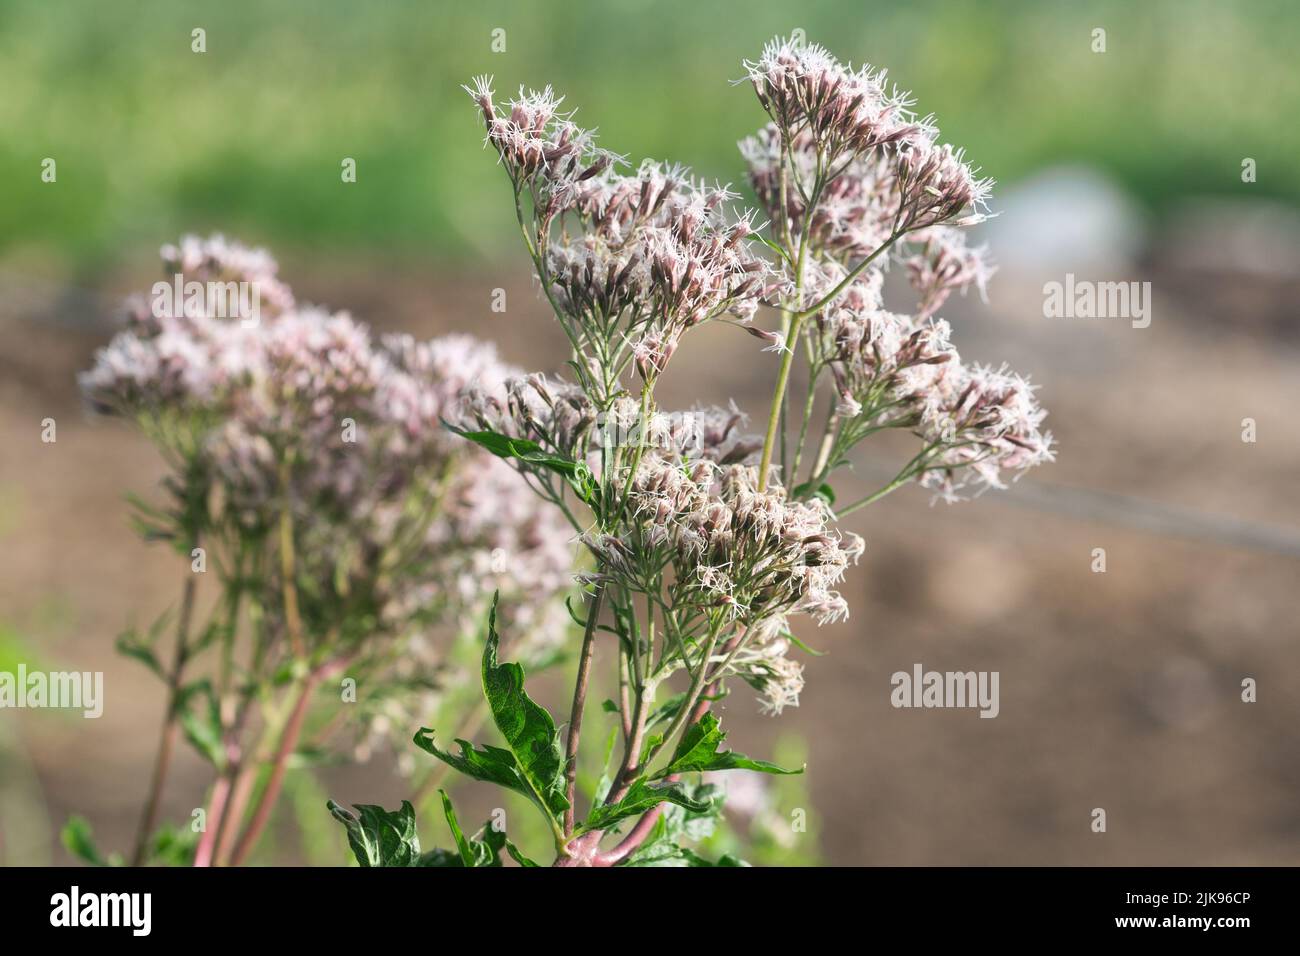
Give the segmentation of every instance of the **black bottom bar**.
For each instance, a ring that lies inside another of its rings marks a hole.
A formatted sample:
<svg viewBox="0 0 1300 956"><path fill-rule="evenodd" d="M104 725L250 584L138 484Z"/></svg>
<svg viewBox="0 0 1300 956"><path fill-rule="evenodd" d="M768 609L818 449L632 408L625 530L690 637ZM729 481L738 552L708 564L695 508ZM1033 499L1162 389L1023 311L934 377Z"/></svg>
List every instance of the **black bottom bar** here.
<svg viewBox="0 0 1300 956"><path fill-rule="evenodd" d="M839 928L869 938L918 933L927 942L955 937L982 943L1065 935L1231 940L1256 929L1282 930L1291 919L1297 871L1286 869L877 868L552 872L518 869L460 871L440 869L268 869L206 870L53 868L0 870L0 921L8 941L35 935L114 938L128 945L145 938L185 944L288 939L302 944L359 942L375 948L387 932L423 934L430 945L471 945L500 943L517 933L537 932L549 939L575 920L593 934L606 921L616 935L620 925L668 942L695 927L727 925L726 939Z"/></svg>

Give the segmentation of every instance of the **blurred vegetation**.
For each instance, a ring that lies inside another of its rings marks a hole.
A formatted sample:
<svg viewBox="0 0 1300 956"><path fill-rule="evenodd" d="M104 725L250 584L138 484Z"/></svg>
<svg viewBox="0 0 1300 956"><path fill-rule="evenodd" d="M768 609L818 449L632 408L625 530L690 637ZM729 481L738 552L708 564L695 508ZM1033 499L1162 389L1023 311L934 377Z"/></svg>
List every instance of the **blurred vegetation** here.
<svg viewBox="0 0 1300 956"><path fill-rule="evenodd" d="M0 0L0 177L7 187L0 208L0 252L22 244L87 267L186 231L218 230L304 251L369 249L390 256L487 256L512 228L502 177L482 150L476 113L458 86L474 73L494 73L499 91L552 83L617 152L683 161L710 178L742 179L734 143L761 122L748 86L729 87L769 37L798 27L845 59L883 65L987 172L1005 184L1055 161L1081 160L1105 169L1157 213L1179 195L1238 189L1241 157L1253 156L1260 166L1256 193L1300 197L1300 130L1284 120L1300 107L1300 72L1293 69L1300 6L1280 0L1238 4L1165 0L1142 2L917 2L701 3L696 0L584 0L559 4L506 0L352 3L341 0L199 3ZM57 186L39 180L44 157L57 159ZM342 158L357 160L358 183L340 183ZM1091 30L1107 29L1107 53L1091 53ZM207 53L191 53L191 29L206 29ZM494 28L506 30L506 53L489 49Z"/></svg>

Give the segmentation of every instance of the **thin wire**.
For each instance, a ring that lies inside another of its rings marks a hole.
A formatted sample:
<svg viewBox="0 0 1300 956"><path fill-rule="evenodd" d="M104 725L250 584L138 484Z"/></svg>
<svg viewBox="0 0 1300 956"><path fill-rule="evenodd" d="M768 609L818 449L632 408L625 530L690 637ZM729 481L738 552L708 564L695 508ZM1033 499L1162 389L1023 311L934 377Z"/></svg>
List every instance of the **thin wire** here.
<svg viewBox="0 0 1300 956"><path fill-rule="evenodd" d="M1013 506L1064 515L1075 519L1107 522L1154 534L1215 542L1250 550L1300 557L1300 529L1252 522L1225 515L1219 515L1157 501L1115 493L1022 480L997 499Z"/></svg>
<svg viewBox="0 0 1300 956"><path fill-rule="evenodd" d="M1096 521L1163 536L1209 541L1254 551L1300 557L1300 529L1259 523L1134 496L1073 486L1058 485L1026 479L1016 482L1004 491L991 491L979 500L1040 512L1056 514L1082 521ZM894 478L894 471L882 465L860 465L854 470L880 484Z"/></svg>

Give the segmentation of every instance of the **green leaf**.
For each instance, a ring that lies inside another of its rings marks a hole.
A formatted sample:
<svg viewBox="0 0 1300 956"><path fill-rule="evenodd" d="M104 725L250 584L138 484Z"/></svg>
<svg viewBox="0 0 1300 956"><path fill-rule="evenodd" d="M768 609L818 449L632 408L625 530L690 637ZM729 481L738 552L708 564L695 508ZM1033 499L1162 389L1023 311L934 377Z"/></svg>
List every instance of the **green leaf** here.
<svg viewBox="0 0 1300 956"><path fill-rule="evenodd" d="M790 260L790 256L782 246L764 236L760 233L751 233L751 237L757 240L775 252L792 265L795 265Z"/></svg>
<svg viewBox="0 0 1300 956"><path fill-rule="evenodd" d="M711 861L697 854L688 847L678 847L685 866L694 868L701 867L711 868L716 867L746 867L750 865L729 854L725 854L716 861Z"/></svg>
<svg viewBox="0 0 1300 956"><path fill-rule="evenodd" d="M625 796L617 804L597 806L593 809L587 821L580 829L585 831L607 829L627 817L640 815L666 801L682 807L690 812L703 813L710 811L710 804L694 800L680 785L650 786L645 777L640 777L632 785Z"/></svg>
<svg viewBox="0 0 1300 956"><path fill-rule="evenodd" d="M360 867L409 867L418 865L421 858L420 845L416 829L414 808L409 801L404 801L398 811L387 811L376 805L354 805L356 815L330 799L326 804L330 812L346 828L349 843Z"/></svg>
<svg viewBox="0 0 1300 956"><path fill-rule="evenodd" d="M469 777L501 786L526 796L543 811L558 842L564 838L561 821L569 804L565 794L564 766L559 737L554 720L546 710L532 700L523 689L524 669L517 663L500 663L498 659L499 637L495 629L497 598L494 594L488 622L488 634L482 660L482 685L495 723L510 749L488 746L479 749L466 740L456 739L461 751L459 756L443 750L434 743L432 730L422 727L414 736L415 744Z"/></svg>
<svg viewBox="0 0 1300 956"><path fill-rule="evenodd" d="M701 782L693 785L683 780L681 785L694 801L707 805L707 809L702 812L672 806L666 811L669 834L675 839L682 838L693 841L703 840L713 835L721 822L725 803L725 788L719 785Z"/></svg>
<svg viewBox="0 0 1300 956"><path fill-rule="evenodd" d="M163 677L162 666L151 648L139 643L133 642L130 638L134 632L126 632L118 638L115 645L118 652L143 664L153 672L156 676Z"/></svg>
<svg viewBox="0 0 1300 956"><path fill-rule="evenodd" d="M175 516L149 503L135 493L129 493L124 497L132 510L129 519L137 533L146 541L177 541L178 537L176 531L177 520Z"/></svg>
<svg viewBox="0 0 1300 956"><path fill-rule="evenodd" d="M178 715L181 726L186 738L204 758L218 768L225 766L226 759L219 705L210 683L205 679L182 689L177 701ZM195 698L199 701L197 708L190 705Z"/></svg>
<svg viewBox="0 0 1300 956"><path fill-rule="evenodd" d="M513 842L507 840L505 845L508 853L520 866L532 868L539 867L539 864L527 857L517 848Z"/></svg>
<svg viewBox="0 0 1300 956"><path fill-rule="evenodd" d="M720 819L724 802L724 790L713 784L692 785L684 781L680 786L697 803L707 808L702 812L678 806L669 806L663 811L648 837L637 851L618 865L636 867L684 867L693 865L691 857L695 855L681 842L703 840L712 835Z"/></svg>
<svg viewBox="0 0 1300 956"><path fill-rule="evenodd" d="M462 868L464 864L459 853L454 851L441 848L437 848L421 855L415 866L423 868Z"/></svg>
<svg viewBox="0 0 1300 956"><path fill-rule="evenodd" d="M639 756L638 765L643 767L647 765L651 752L657 752L664 742L664 737L662 733L649 733L645 735L645 739Z"/></svg>
<svg viewBox="0 0 1300 956"><path fill-rule="evenodd" d="M110 854L106 859L96 845L91 824L83 817L74 814L68 820L61 832L61 839L68 852L91 865L103 867L123 865L123 861L119 854Z"/></svg>
<svg viewBox="0 0 1300 956"><path fill-rule="evenodd" d="M557 821L570 805L565 795L564 760L555 722L547 710L532 700L524 690L524 670L518 663L498 662L499 637L495 629L497 598L495 594L489 614L487 640L482 661L482 684L494 721L515 758L519 775L532 792L531 797Z"/></svg>
<svg viewBox="0 0 1300 956"><path fill-rule="evenodd" d="M613 765L614 748L619 734L619 726L613 726L610 730L606 740L601 774L598 778L592 795L592 805L598 805L603 803L612 787L614 770Z"/></svg>
<svg viewBox="0 0 1300 956"><path fill-rule="evenodd" d="M731 751L718 752L718 748L727 735L720 730L717 716L707 712L701 721L691 726L682 737L670 763L657 777L695 771L707 771L733 769L743 769L775 774L801 774L804 769L788 770L768 762L755 760Z"/></svg>
<svg viewBox="0 0 1300 956"><path fill-rule="evenodd" d="M825 656L826 652L819 651L813 648L789 631L782 631L781 636L789 641L799 649L808 654L816 657Z"/></svg>
<svg viewBox="0 0 1300 956"><path fill-rule="evenodd" d="M469 742L462 739L455 740L461 751L459 756L438 748L433 739L433 732L427 728L421 728L413 738L416 745L471 778L505 787L536 801L533 792L522 775L515 757L510 751L489 745L479 749Z"/></svg>
<svg viewBox="0 0 1300 956"><path fill-rule="evenodd" d="M199 840L199 834L188 827L163 826L153 837L150 844L149 861L163 865L179 867L192 865Z"/></svg>
<svg viewBox="0 0 1300 956"><path fill-rule="evenodd" d="M488 430L470 431L460 429L443 420L443 424L452 432L477 444L498 457L517 460L534 467L551 471L564 477L581 501L590 504L598 497L598 487L585 464L551 454L531 440L511 437Z"/></svg>
<svg viewBox="0 0 1300 956"><path fill-rule="evenodd" d="M464 866L474 868L502 866L499 855L507 841L504 831L496 831L489 822L474 838L468 839L464 836L455 814L451 801L445 791L439 790L444 809L444 813Z"/></svg>
<svg viewBox="0 0 1300 956"><path fill-rule="evenodd" d="M143 664L157 676L165 679L164 668L153 649L157 639L159 629L168 616L164 613L150 630L147 636L143 636L134 627L123 632L115 639L115 649L120 653Z"/></svg>
<svg viewBox="0 0 1300 956"><path fill-rule="evenodd" d="M792 490L791 495L795 500L805 500L809 498L822 498L830 507L834 505L836 498L833 488L827 483L815 485L811 482L805 482L798 485Z"/></svg>
<svg viewBox="0 0 1300 956"><path fill-rule="evenodd" d="M671 721L676 716L689 697L687 691L673 695L651 714L646 723L647 728ZM727 691L722 691L715 695L701 695L697 700L711 703L723 699L726 695Z"/></svg>

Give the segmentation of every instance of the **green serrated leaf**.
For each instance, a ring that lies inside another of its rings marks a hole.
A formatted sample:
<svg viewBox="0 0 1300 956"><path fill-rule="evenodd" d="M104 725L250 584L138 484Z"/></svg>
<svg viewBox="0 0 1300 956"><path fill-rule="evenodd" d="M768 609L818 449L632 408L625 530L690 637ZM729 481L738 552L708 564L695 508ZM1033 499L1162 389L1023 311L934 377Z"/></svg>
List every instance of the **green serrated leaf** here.
<svg viewBox="0 0 1300 956"><path fill-rule="evenodd" d="M348 840L359 865L363 867L408 867L420 865L421 854L413 805L405 800L398 811L387 811L376 805L354 805L356 815L330 799L327 803L328 810L347 830Z"/></svg>
<svg viewBox="0 0 1300 956"><path fill-rule="evenodd" d="M498 661L499 637L495 629L497 598L494 594L489 616L488 633L482 660L482 686L494 721L509 749L489 746L479 748L465 740L456 740L461 752L456 755L441 749L434 743L432 730L422 727L414 736L415 744L469 777L502 786L526 796L543 811L558 846L564 841L562 818L569 804L565 795L564 762L555 722L548 712L530 698L524 690L524 669L516 663Z"/></svg>
<svg viewBox="0 0 1300 956"><path fill-rule="evenodd" d="M703 718L684 733L670 763L655 778L686 772L741 769L777 774L801 774L804 769L790 770L765 761L756 760L731 751L718 752L718 748L727 735L720 730L718 718L713 713L706 713Z"/></svg>
<svg viewBox="0 0 1300 956"><path fill-rule="evenodd" d="M706 807L702 812L674 805L665 808L647 838L636 852L618 865L636 867L684 867L692 865L688 849L682 841L696 841L708 838L714 831L722 815L725 793L718 785L704 783L693 785L684 781L679 785L695 803Z"/></svg>
<svg viewBox="0 0 1300 956"><path fill-rule="evenodd" d="M495 629L497 598L495 594L489 614L487 639L482 661L482 681L485 695L495 723L516 760L518 773L532 792L533 799L558 822L570 804L565 795L564 760L555 722L547 710L532 700L524 690L524 670L518 663L498 661L499 637Z"/></svg>
<svg viewBox="0 0 1300 956"><path fill-rule="evenodd" d="M452 803L445 791L439 790L443 805L446 819L464 866L474 868L501 866L500 853L507 841L504 832L497 831L489 823L472 839L465 837L456 817Z"/></svg>
<svg viewBox="0 0 1300 956"><path fill-rule="evenodd" d="M710 809L710 805L693 799L681 785L650 786L646 777L640 777L632 785L625 796L617 804L597 806L593 809L587 821L580 829L585 831L607 829L627 817L640 815L664 802L669 802L692 812L703 813Z"/></svg>
<svg viewBox="0 0 1300 956"><path fill-rule="evenodd" d="M598 494L598 487L585 464L553 455L531 440L510 437L489 430L473 431L462 430L444 421L444 426L454 433L477 444L498 457L518 460L529 465L551 471L564 477L580 500L592 505Z"/></svg>
<svg viewBox="0 0 1300 956"><path fill-rule="evenodd" d="M510 751L489 745L479 749L469 742L462 739L455 740L461 751L459 756L438 748L434 742L432 729L421 728L414 737L415 744L460 772L474 779L499 785L515 791L535 801L534 795L522 776L514 756Z"/></svg>

